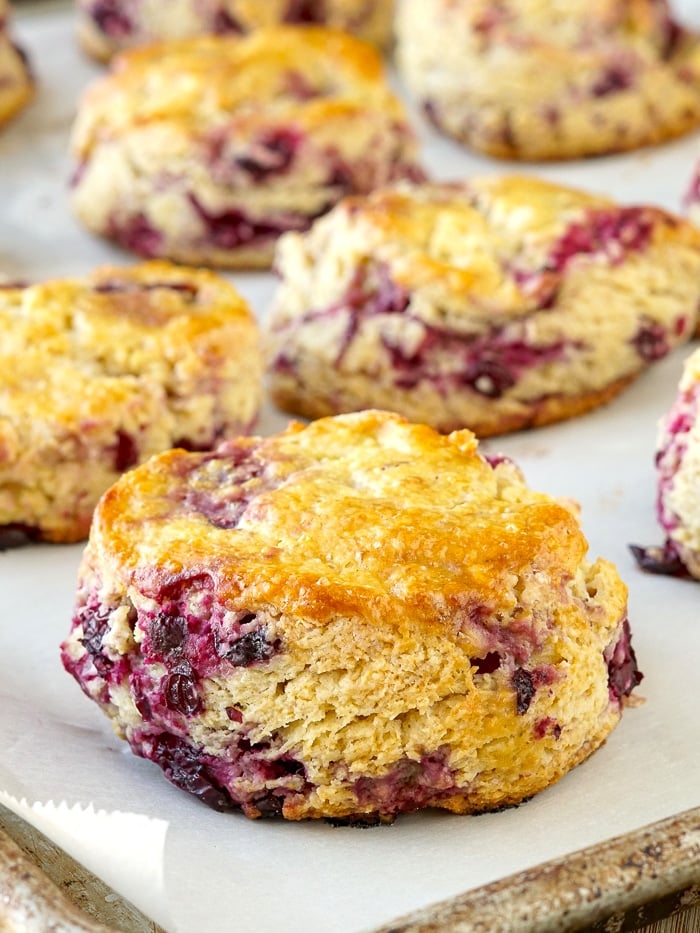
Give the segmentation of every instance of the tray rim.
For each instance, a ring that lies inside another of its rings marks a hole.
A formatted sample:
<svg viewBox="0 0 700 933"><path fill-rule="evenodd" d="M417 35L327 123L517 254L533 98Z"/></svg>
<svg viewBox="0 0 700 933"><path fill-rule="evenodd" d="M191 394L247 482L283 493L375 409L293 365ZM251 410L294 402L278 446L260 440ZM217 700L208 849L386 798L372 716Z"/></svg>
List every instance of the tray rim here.
<svg viewBox="0 0 700 933"><path fill-rule="evenodd" d="M700 902L700 806L633 831L548 861L406 915L374 929L374 933L487 933L565 933L586 928L615 919L614 930L638 929L650 922L663 919Z"/></svg>

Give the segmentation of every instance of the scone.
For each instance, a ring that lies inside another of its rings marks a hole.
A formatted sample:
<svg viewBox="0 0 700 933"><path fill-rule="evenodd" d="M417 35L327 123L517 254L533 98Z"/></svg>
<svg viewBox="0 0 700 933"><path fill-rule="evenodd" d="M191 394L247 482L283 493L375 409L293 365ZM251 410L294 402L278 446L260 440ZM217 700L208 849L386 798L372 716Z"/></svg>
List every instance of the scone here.
<svg viewBox="0 0 700 933"><path fill-rule="evenodd" d="M689 575L700 580L700 348L686 360L675 403L660 424L655 458L657 481L657 515L667 538L663 547L631 547L642 568L651 572L676 575Z"/></svg>
<svg viewBox="0 0 700 933"><path fill-rule="evenodd" d="M96 501L122 472L158 452L176 446L202 450L252 427L261 401L262 365L257 324L234 288L214 274L154 262L128 269L104 267L85 280L58 280L32 287L0 287L0 545L10 546L24 538L60 542L76 541L86 537Z"/></svg>
<svg viewBox="0 0 700 933"><path fill-rule="evenodd" d="M416 161L416 144L401 104L385 83L380 57L372 47L348 35L318 27L285 27L261 30L246 37L204 37L125 53L116 60L112 73L89 89L81 104L73 136L73 149L77 164L72 190L75 212L88 228L147 258L158 257L226 267L260 267L269 265L277 236L284 231L304 229L346 193L363 193L394 179L423 177Z"/></svg>
<svg viewBox="0 0 700 933"><path fill-rule="evenodd" d="M88 53L99 60L106 61L119 51L156 42L210 34L243 33L285 23L319 24L348 31L378 46L388 46L392 33L393 0L169 0L168 4L160 0L76 0L78 19L78 33L81 44Z"/></svg>
<svg viewBox="0 0 700 933"><path fill-rule="evenodd" d="M700 228L700 161L695 164L693 169L690 182L685 192L683 200L683 208L689 220Z"/></svg>
<svg viewBox="0 0 700 933"><path fill-rule="evenodd" d="M700 125L700 39L680 27L673 19L667 0L572 0L560 4L535 0L398 0L396 24L398 63L409 88L437 128L470 147L500 158L532 160L567 159L628 150L671 139Z"/></svg>
<svg viewBox="0 0 700 933"><path fill-rule="evenodd" d="M502 458L487 461L468 430L447 437L388 413L370 411L291 426L278 436L236 439L205 455L169 451L126 475L100 500L82 565L72 630L62 649L63 664L138 754L157 763L170 781L217 809L241 808L246 815L389 821L400 813L433 806L465 814L516 804L551 785L598 747L618 722L625 699L639 680L626 612L626 589L611 563L585 560L587 545L572 509L527 487L515 465Z"/></svg>
<svg viewBox="0 0 700 933"><path fill-rule="evenodd" d="M25 106L33 96L35 88L26 53L12 40L8 30L8 24L10 9L7 0L0 0L0 125L6 122Z"/></svg>
<svg viewBox="0 0 700 933"><path fill-rule="evenodd" d="M475 178L465 182L404 185L344 201L304 235L289 234L280 241L275 263L280 279L266 327L266 353L272 398L282 409L312 418L367 407L390 409L444 431L468 427L481 437L546 424L583 413L613 398L643 370L693 333L700 296L700 232L680 219L655 207L622 207L606 199L531 178L508 176Z"/></svg>

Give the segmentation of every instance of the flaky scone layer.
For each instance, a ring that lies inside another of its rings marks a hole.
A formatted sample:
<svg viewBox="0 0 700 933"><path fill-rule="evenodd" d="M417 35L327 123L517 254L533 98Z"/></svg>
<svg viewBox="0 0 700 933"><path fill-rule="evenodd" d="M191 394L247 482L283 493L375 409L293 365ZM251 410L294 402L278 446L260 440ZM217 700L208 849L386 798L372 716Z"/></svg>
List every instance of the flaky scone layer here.
<svg viewBox="0 0 700 933"><path fill-rule="evenodd" d="M278 245L275 266L280 279L265 329L271 396L283 409L311 417L370 407L389 408L445 431L466 427L483 436L544 424L585 412L612 398L644 369L694 333L700 295L700 232L677 217L655 207L622 207L609 200L532 178L494 175L462 182L394 186L361 198L346 199L305 234L287 234Z"/></svg>
<svg viewBox="0 0 700 933"><path fill-rule="evenodd" d="M700 124L700 38L678 25L666 0L568 0L564 4L544 0L506 0L497 4L484 0L434 0L428 9L416 0L398 0L396 23L399 67L412 92L437 127L467 145L497 157L536 160L576 158L632 149L660 142L692 130Z"/></svg>
<svg viewBox="0 0 700 933"><path fill-rule="evenodd" d="M483 459L470 431L445 436L387 413L369 411L290 427L278 436L238 439L209 454L165 453L126 475L106 493L98 507L83 563L72 631L63 648L64 664L137 753L157 762L172 782L221 810L239 805L248 816L281 815L286 818L391 819L398 813L431 805L462 813L515 804L550 785L599 746L619 719L624 698L639 680L629 640L625 588L610 563L586 561L586 543L572 508L528 488L511 461Z"/></svg>
<svg viewBox="0 0 700 933"><path fill-rule="evenodd" d="M77 0L79 38L85 50L99 60L106 61L119 51L163 40L168 41L208 34L244 33L285 23L314 23L349 31L364 40L380 46L388 45L392 34L393 0L263 0L168 0L167 5L161 0L108 0Z"/></svg>
<svg viewBox="0 0 700 933"><path fill-rule="evenodd" d="M18 526L30 536L55 541L75 541L87 535L94 506L100 496L125 469L177 444L205 450L227 436L249 430L257 415L262 395L261 356L257 326L245 302L225 280L211 273L153 261L129 268L103 267L85 279L57 280L33 286L0 288L0 326L3 335L0 347L0 530Z"/></svg>
<svg viewBox="0 0 700 933"><path fill-rule="evenodd" d="M258 31L248 36L206 37L153 46L123 54L115 62L112 73L92 86L83 98L73 133L73 152L76 162L72 199L76 213L88 228L146 257L161 256L187 262L236 267L269 265L276 238L284 231L304 229L346 193L362 193L398 179L423 177L416 158L416 142L401 104L385 82L380 56L371 46L338 31L287 26Z"/></svg>

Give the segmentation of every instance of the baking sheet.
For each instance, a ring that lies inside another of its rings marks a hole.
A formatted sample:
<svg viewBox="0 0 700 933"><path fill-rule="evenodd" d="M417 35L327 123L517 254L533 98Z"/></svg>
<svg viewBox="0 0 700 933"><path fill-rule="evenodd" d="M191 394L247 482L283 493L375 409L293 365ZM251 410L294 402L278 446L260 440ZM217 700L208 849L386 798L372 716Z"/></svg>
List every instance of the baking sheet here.
<svg viewBox="0 0 700 933"><path fill-rule="evenodd" d="M109 723L61 668L57 646L68 632L80 546L37 546L0 555L0 799L20 812L169 931L196 933L228 930L297 933L361 933L406 913L700 804L700 735L698 658L700 654L699 584L644 575L635 568L627 544L661 542L654 516L653 450L657 419L670 406L688 347L663 360L607 408L564 424L487 442L483 446L515 457L533 487L579 499L592 554L613 559L630 588L630 616L638 658L646 676L638 692L647 702L628 711L607 745L553 788L518 809L471 818L434 813L401 817L394 826L362 830L309 824L251 823L238 814L216 814L167 783L156 766L134 757L112 733ZM33 279L84 273L100 262L130 262L130 256L87 235L70 216L65 192L70 166L65 149L78 94L101 70L82 57L75 44L71 6L60 3L21 4L15 27L39 74L39 93L34 105L0 134L0 272L12 278ZM516 168L614 196L628 203L653 202L677 211L700 146L700 133L656 150L586 162ZM445 178L512 169L433 136L417 116L426 162L435 176ZM261 318L275 286L269 274L231 275ZM286 425L287 418L269 408L263 414L259 431L267 434Z"/></svg>

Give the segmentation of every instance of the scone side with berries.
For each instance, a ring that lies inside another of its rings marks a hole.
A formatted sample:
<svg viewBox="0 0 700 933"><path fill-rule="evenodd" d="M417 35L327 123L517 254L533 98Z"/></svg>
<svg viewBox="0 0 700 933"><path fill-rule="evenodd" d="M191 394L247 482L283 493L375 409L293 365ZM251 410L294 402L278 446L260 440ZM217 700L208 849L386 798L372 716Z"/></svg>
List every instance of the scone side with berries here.
<svg viewBox="0 0 700 933"><path fill-rule="evenodd" d="M700 297L700 230L656 206L621 206L606 198L527 176L482 176L459 182L393 186L364 197L346 199L304 234L288 234L279 242L275 262L279 282L264 329L271 396L282 409L311 418L373 406L390 409L444 431L466 427L483 436L539 426L588 412L613 398L643 371L694 334Z"/></svg>
<svg viewBox="0 0 700 933"><path fill-rule="evenodd" d="M402 104L388 86L379 54L369 45L343 33L319 27L284 27L260 30L248 36L214 36L160 44L124 53L115 60L111 72L88 89L80 105L71 141L75 165L72 192L73 209L88 229L145 258L162 257L189 263L236 268L269 266L277 237L286 231L302 230L346 194L363 193L393 181L425 177L417 159L417 143Z"/></svg>
<svg viewBox="0 0 700 933"><path fill-rule="evenodd" d="M572 506L530 489L511 460L483 457L470 431L445 436L389 413L367 411L290 427L276 436L235 439L204 455L174 451L160 455L120 479L100 500L82 565L71 633L62 647L63 664L137 754L157 763L171 782L218 810L241 809L245 815L375 822L428 806L469 814L514 805L551 785L600 746L618 722L627 698L640 678L630 640L625 587L611 563L586 559L587 544Z"/></svg>
<svg viewBox="0 0 700 933"><path fill-rule="evenodd" d="M129 268L103 267L84 279L55 280L31 286L0 288L0 320L4 337L0 349L0 539L7 545L23 538L63 542L85 538L97 499L122 472L158 452L176 446L206 450L228 436L252 429L262 399L262 359L257 325L247 305L230 284L212 273L153 261Z"/></svg>
<svg viewBox="0 0 700 933"><path fill-rule="evenodd" d="M107 61L123 50L154 43L211 34L240 34L285 23L318 24L349 31L364 40L382 47L387 46L391 40L393 24L393 0L267 0L263 3L258 0L172 0L165 6L161 0L77 0L78 36L83 49L97 60Z"/></svg>
<svg viewBox="0 0 700 933"><path fill-rule="evenodd" d="M408 0L398 0L396 20L398 66L413 96L435 127L466 145L499 158L530 160L569 159L625 151L663 142L700 126L700 37L681 27L667 0L637 0L633 4L616 0L570 0L564 5L531 0L504 0L495 5L487 0L432 0L429 4Z"/></svg>

